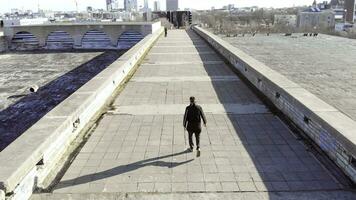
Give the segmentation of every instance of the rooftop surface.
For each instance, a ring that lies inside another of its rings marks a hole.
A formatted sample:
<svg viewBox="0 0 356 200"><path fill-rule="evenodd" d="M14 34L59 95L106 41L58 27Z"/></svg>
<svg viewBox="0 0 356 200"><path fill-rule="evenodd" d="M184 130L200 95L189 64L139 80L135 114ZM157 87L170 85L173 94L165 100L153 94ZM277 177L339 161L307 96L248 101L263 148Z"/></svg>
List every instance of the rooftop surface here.
<svg viewBox="0 0 356 200"><path fill-rule="evenodd" d="M168 31L168 38L161 37L148 54L136 73L116 99L111 110L104 115L86 143L75 158L51 194L35 194L31 199L44 199L57 198L61 199L84 198L90 195L98 195L102 198L113 199L121 193L134 193L123 197L135 199L135 195L151 195L145 199L187 199L196 197L202 199L275 199L276 195L281 199L305 197L336 199L352 199L356 195L346 191L315 158L292 134L288 127L265 107L263 103L230 69L208 45L194 33L181 30ZM184 130L182 123L185 106L193 94L207 114L208 125L201 134L202 156L197 158L195 153L187 153L187 134ZM287 193L272 194L283 191Z"/></svg>
<svg viewBox="0 0 356 200"><path fill-rule="evenodd" d="M356 121L356 40L325 35L320 35L317 37L303 37L302 34L293 34L297 37L287 37L277 34L273 34L269 36L258 34L254 37L250 36L242 37L221 37L224 39L266 65L282 74L288 78L306 89Z"/></svg>
<svg viewBox="0 0 356 200"><path fill-rule="evenodd" d="M103 52L71 53L56 52L54 53L14 53L0 54L0 107L0 111L18 100L23 95L29 94L29 87L36 85L41 87L50 82L81 65L91 60Z"/></svg>
<svg viewBox="0 0 356 200"><path fill-rule="evenodd" d="M0 145L0 152L7 146L48 112L114 61L123 53L121 52L109 51L107 52L34 52L18 53L0 54ZM30 93L29 88L35 85L39 87L38 91L34 93Z"/></svg>

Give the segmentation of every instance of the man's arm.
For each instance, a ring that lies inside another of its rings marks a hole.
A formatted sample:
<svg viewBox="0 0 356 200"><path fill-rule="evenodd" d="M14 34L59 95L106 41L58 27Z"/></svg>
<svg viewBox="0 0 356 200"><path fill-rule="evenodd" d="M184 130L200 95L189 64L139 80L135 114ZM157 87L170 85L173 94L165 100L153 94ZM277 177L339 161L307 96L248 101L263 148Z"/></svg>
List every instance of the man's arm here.
<svg viewBox="0 0 356 200"><path fill-rule="evenodd" d="M187 122L187 120L188 108L186 108L183 120L183 124L184 128L186 128Z"/></svg>
<svg viewBox="0 0 356 200"><path fill-rule="evenodd" d="M206 125L207 121L205 115L201 106L199 106L201 118L202 118L205 125Z"/></svg>

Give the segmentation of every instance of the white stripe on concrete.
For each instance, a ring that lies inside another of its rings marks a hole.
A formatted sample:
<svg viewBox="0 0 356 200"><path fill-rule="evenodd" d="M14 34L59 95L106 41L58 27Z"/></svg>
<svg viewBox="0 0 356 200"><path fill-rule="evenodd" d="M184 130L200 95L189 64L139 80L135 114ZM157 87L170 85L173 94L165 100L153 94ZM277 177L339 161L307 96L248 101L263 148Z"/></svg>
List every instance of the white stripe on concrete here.
<svg viewBox="0 0 356 200"><path fill-rule="evenodd" d="M172 65L167 65L156 63L158 64L142 63L141 66L151 65L152 66L159 66L167 68L172 67L181 67L181 65L187 66L186 65L185 63L181 64L179 63ZM215 63L210 63L206 62L193 65L189 65L190 67L194 67L198 66L203 67L209 65L213 65L211 66L218 65L223 65L220 67L225 67L225 63L222 61L218 63L213 62Z"/></svg>
<svg viewBox="0 0 356 200"><path fill-rule="evenodd" d="M168 46L162 45L157 45L153 47L156 48L180 48L193 47L197 48L204 47L210 47L207 45L192 45L178 46L170 46L166 45Z"/></svg>
<svg viewBox="0 0 356 200"><path fill-rule="evenodd" d="M160 41L156 43L158 44L162 44L177 43L191 43L189 44L196 43L205 43L204 41L200 39L201 40L191 40L190 38L186 40L183 39L170 41L166 40L167 41ZM190 41L187 41L188 40Z"/></svg>
<svg viewBox="0 0 356 200"><path fill-rule="evenodd" d="M194 62L190 61L192 62L145 62L144 65L178 65L183 64L181 65L185 64L184 65L190 64L188 65L201 64L205 65L210 64L226 64L222 61L198 61Z"/></svg>
<svg viewBox="0 0 356 200"><path fill-rule="evenodd" d="M204 55L208 54L212 54L216 55L217 54L213 51L206 51L200 52L196 51L193 51L189 52L171 52L155 53L148 53L151 55L200 55L204 54Z"/></svg>
<svg viewBox="0 0 356 200"><path fill-rule="evenodd" d="M208 81L206 82L219 81L240 81L240 79L236 76L179 76L173 77L161 76L158 76L154 77L136 77L131 79L132 82L177 82L192 81L203 82Z"/></svg>
<svg viewBox="0 0 356 200"><path fill-rule="evenodd" d="M183 104L163 104L161 105L143 105L121 106L117 107L113 110L107 112L110 114L118 114L141 115L183 115L185 111L187 105ZM262 104L247 104L249 105L243 104L201 104L202 107L205 113L218 114L267 114L271 112Z"/></svg>

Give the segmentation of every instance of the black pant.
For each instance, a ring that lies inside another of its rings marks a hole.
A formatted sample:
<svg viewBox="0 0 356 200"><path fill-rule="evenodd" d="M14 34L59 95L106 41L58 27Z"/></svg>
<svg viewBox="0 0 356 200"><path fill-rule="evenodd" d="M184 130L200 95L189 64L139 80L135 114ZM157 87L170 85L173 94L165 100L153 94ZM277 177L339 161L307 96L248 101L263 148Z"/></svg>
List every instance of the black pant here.
<svg viewBox="0 0 356 200"><path fill-rule="evenodd" d="M192 147L193 149L194 145L192 137L194 133L195 135L197 147L198 150L200 147L200 135L201 131L197 131L193 132L194 131L188 131L189 137L189 144L191 149Z"/></svg>

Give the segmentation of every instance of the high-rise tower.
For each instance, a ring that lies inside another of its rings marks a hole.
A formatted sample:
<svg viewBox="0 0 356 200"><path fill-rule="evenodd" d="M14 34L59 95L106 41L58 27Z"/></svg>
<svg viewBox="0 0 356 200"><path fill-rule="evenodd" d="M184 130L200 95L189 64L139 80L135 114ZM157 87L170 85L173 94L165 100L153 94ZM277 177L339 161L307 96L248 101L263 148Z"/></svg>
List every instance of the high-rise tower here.
<svg viewBox="0 0 356 200"><path fill-rule="evenodd" d="M160 2L158 1L154 1L154 11L160 11Z"/></svg>
<svg viewBox="0 0 356 200"><path fill-rule="evenodd" d="M107 11L111 11L112 9L112 0L106 0L106 5Z"/></svg>
<svg viewBox="0 0 356 200"><path fill-rule="evenodd" d="M177 11L179 9L178 6L178 0L166 0L166 10L169 11Z"/></svg>

